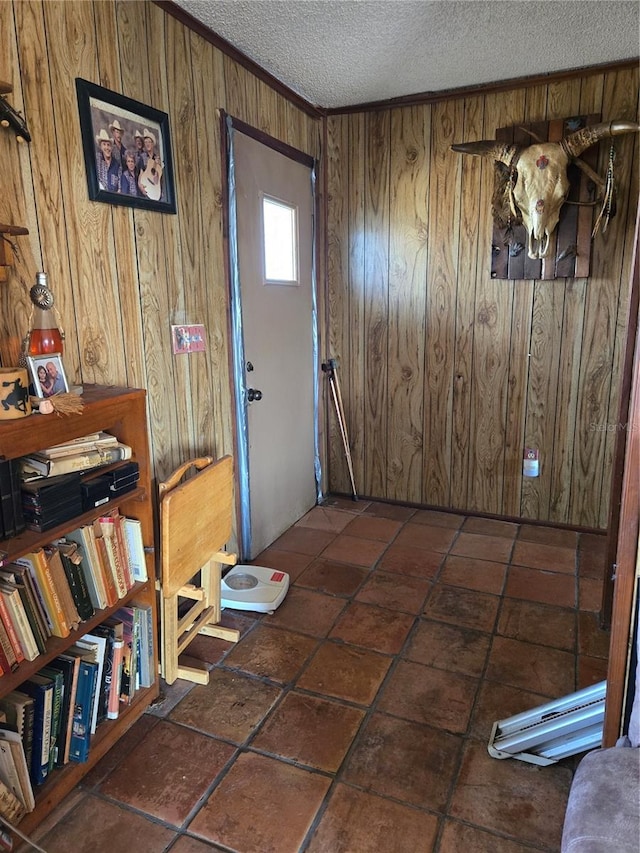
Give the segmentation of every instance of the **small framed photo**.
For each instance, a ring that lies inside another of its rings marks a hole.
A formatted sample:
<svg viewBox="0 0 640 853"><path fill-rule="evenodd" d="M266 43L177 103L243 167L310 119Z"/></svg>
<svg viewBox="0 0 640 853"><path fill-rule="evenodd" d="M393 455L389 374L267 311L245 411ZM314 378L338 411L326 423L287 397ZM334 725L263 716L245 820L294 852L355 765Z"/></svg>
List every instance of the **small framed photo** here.
<svg viewBox="0 0 640 853"><path fill-rule="evenodd" d="M173 166L168 114L81 78L75 78L83 149L90 200L176 214Z"/></svg>
<svg viewBox="0 0 640 853"><path fill-rule="evenodd" d="M36 397L44 398L50 397L56 394L68 392L69 388L62 362L62 356L58 353L51 353L38 356L28 356L27 361Z"/></svg>

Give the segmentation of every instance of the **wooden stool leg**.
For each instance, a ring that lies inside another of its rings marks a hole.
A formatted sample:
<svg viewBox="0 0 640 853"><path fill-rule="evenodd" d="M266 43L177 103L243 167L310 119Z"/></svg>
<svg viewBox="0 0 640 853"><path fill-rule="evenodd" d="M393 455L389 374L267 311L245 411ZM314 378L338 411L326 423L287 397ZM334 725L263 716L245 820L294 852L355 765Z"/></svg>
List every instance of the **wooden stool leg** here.
<svg viewBox="0 0 640 853"><path fill-rule="evenodd" d="M178 677L177 642L177 596L168 599L161 596L160 610L161 614L161 634L162 638L161 649L161 673L164 679L168 684L172 684Z"/></svg>
<svg viewBox="0 0 640 853"><path fill-rule="evenodd" d="M212 558L201 571L201 584L206 591L207 597L212 613L211 617L205 625L201 627L199 633L209 636L220 638L232 642L238 642L240 635L239 630L224 627L218 624L221 618L221 563ZM231 555L234 559L235 564L235 555Z"/></svg>

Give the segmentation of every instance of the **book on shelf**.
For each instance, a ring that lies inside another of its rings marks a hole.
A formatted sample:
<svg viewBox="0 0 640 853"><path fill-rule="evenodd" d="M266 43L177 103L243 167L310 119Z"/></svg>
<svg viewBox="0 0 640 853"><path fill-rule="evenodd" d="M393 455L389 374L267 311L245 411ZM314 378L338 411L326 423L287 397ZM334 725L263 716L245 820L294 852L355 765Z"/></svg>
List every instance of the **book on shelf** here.
<svg viewBox="0 0 640 853"><path fill-rule="evenodd" d="M89 591L86 577L83 566L83 555L76 544L63 541L57 541L56 546L59 552L66 577L80 620L85 621L94 615L94 608Z"/></svg>
<svg viewBox="0 0 640 853"><path fill-rule="evenodd" d="M94 523L94 528L97 546L100 550L100 555L106 559L107 567L114 582L118 600L126 595L128 589L117 539L114 519L110 517L98 517Z"/></svg>
<svg viewBox="0 0 640 853"><path fill-rule="evenodd" d="M15 563L8 563L4 568L0 568L0 579L17 588L21 597L24 609L40 653L44 653L46 649L46 642L50 634L46 619L42 612L39 597L34 588L30 573L26 567Z"/></svg>
<svg viewBox="0 0 640 853"><path fill-rule="evenodd" d="M18 664L25 660L24 652L11 614L5 598L0 595L0 620L5 630L9 640L11 648Z"/></svg>
<svg viewBox="0 0 640 853"><path fill-rule="evenodd" d="M130 605L122 607L118 607L112 618L122 622L122 638L124 642L122 653L122 669L120 689L120 701L126 705L130 704L139 686L139 671L140 626L135 606Z"/></svg>
<svg viewBox="0 0 640 853"><path fill-rule="evenodd" d="M0 817L12 824L17 824L26 812L23 804L1 780L0 783ZM7 850L11 850L11 847L6 847Z"/></svg>
<svg viewBox="0 0 640 853"><path fill-rule="evenodd" d="M120 598L116 579L109 556L106 540L104 538L100 526L96 520L93 525L93 540L95 544L98 562L105 585L108 599L108 606L110 607L117 603Z"/></svg>
<svg viewBox="0 0 640 853"><path fill-rule="evenodd" d="M0 657L3 673L13 671L19 666L18 662L6 628L0 617Z"/></svg>
<svg viewBox="0 0 640 853"><path fill-rule="evenodd" d="M39 674L45 677L50 678L54 686L52 705L52 713L49 752L49 774L57 764L60 736L61 719L64 687L64 679L62 671L56 667L46 666L39 670Z"/></svg>
<svg viewBox="0 0 640 853"><path fill-rule="evenodd" d="M30 592L24 585L16 584L18 590L22 600L23 607L37 647L39 655L45 653L47 649L47 641L49 634L44 632L39 620L37 608L34 600Z"/></svg>
<svg viewBox="0 0 640 853"><path fill-rule="evenodd" d="M124 623L113 614L98 626L98 630L106 634L112 639L113 647L112 677L107 700L107 719L115 719L119 715L119 709L124 651Z"/></svg>
<svg viewBox="0 0 640 853"><path fill-rule="evenodd" d="M13 499L11 491L11 474L9 466L9 460L0 460L0 538L4 539L9 538L15 534Z"/></svg>
<svg viewBox="0 0 640 853"><path fill-rule="evenodd" d="M18 460L0 459L0 539L17 535L25 529L25 524L22 507L19 467Z"/></svg>
<svg viewBox="0 0 640 853"><path fill-rule="evenodd" d="M9 469L11 476L11 495L13 499L13 519L15 535L22 532L25 528L24 514L22 510L22 493L20 475L20 464L17 459L9 459Z"/></svg>
<svg viewBox="0 0 640 853"><path fill-rule="evenodd" d="M101 525L107 525L112 531L112 535L115 541L116 554L119 564L119 571L122 576L122 582L127 591L132 588L135 583L130 563L123 517L117 508L115 508L98 518Z"/></svg>
<svg viewBox="0 0 640 853"><path fill-rule="evenodd" d="M19 690L15 690L0 698L0 705L5 715L8 724L15 728L21 738L28 768L31 764L33 743L34 707L35 702L34 698Z"/></svg>
<svg viewBox="0 0 640 853"><path fill-rule="evenodd" d="M29 570L35 583L39 587L51 630L52 635L61 638L66 638L71 631L71 627L67 620L46 553L43 548L38 548L14 560L17 564L26 566Z"/></svg>
<svg viewBox="0 0 640 853"><path fill-rule="evenodd" d="M138 618L139 630L139 663L138 667L140 687L147 688L151 686L155 680L154 671L154 626L151 604L135 604L135 610Z"/></svg>
<svg viewBox="0 0 640 853"><path fill-rule="evenodd" d="M34 714L32 755L30 769L30 776L33 784L40 785L46 780L49 772L49 765L54 684L52 680L35 672L31 677L20 684L20 691L26 693L34 698Z"/></svg>
<svg viewBox="0 0 640 853"><path fill-rule="evenodd" d="M79 452L75 454L55 458L51 458L39 452L30 454L21 458L20 467L22 479L27 481L36 478L45 478L77 472L83 472L121 461L130 459L132 455L132 448L122 443L117 443Z"/></svg>
<svg viewBox="0 0 640 853"><path fill-rule="evenodd" d="M69 757L70 761L82 763L88 761L91 733L91 723L92 707L97 687L97 676L98 664L81 656L79 668L77 687L72 722L72 731Z"/></svg>
<svg viewBox="0 0 640 853"><path fill-rule="evenodd" d="M125 536L132 575L135 582L147 582L148 576L145 553L142 534L142 526L140 520L133 518L123 517Z"/></svg>
<svg viewBox="0 0 640 853"><path fill-rule="evenodd" d="M130 704L136 691L138 656L137 652L138 642L138 626L133 606L122 606L113 614L113 618L123 623L123 638L124 642L121 680L120 701L126 704Z"/></svg>
<svg viewBox="0 0 640 853"><path fill-rule="evenodd" d="M111 720L118 718L119 714L121 687L123 662L124 648L124 640L120 638L114 637L113 644L112 677L108 695L107 718Z"/></svg>
<svg viewBox="0 0 640 853"><path fill-rule="evenodd" d="M105 639L104 665L99 687L99 694L97 706L96 720L97 724L108 718L109 699L114 679L114 650L115 642L122 633L121 626L113 622L105 622L96 626L92 631L92 635Z"/></svg>
<svg viewBox="0 0 640 853"><path fill-rule="evenodd" d="M67 622L72 630L76 629L79 625L81 621L75 602L72 595L62 563L60 552L55 546L48 545L44 547L45 555L49 564L50 570L61 604Z"/></svg>
<svg viewBox="0 0 640 853"><path fill-rule="evenodd" d="M11 663L5 651L4 643L0 641L0 675L7 674L17 668L17 662L14 664ZM6 630L0 619L0 624L3 630L6 634ZM8 643L8 634L6 638Z"/></svg>
<svg viewBox="0 0 640 853"><path fill-rule="evenodd" d="M35 807L35 800L21 735L11 727L6 725L0 725L0 744L7 745L10 749L17 774L19 786L19 796L27 812L31 812Z"/></svg>
<svg viewBox="0 0 640 853"><path fill-rule="evenodd" d="M33 811L35 804L34 796L21 737L18 732L3 723L0 727L0 779L20 801L27 812Z"/></svg>
<svg viewBox="0 0 640 853"><path fill-rule="evenodd" d="M86 525L70 532L65 535L65 540L76 544L82 557L82 566L91 602L95 610L100 610L110 606L104 575L98 556L93 525Z"/></svg>
<svg viewBox="0 0 640 853"><path fill-rule="evenodd" d="M16 765L11 748L3 736L2 725L0 725L0 779L19 800L22 800L21 786Z"/></svg>
<svg viewBox="0 0 640 853"><path fill-rule="evenodd" d="M61 766L69 762L74 707L81 656L63 653L52 660L49 666L61 672L64 684L60 716L60 726L57 745L56 766Z"/></svg>
<svg viewBox="0 0 640 853"><path fill-rule="evenodd" d="M93 698L91 712L90 733L94 734L96 730L100 708L100 692L102 688L105 665L105 660L107 652L107 637L98 633L89 633L84 635L76 642L75 647L85 649L87 657L96 662L98 667L97 671L96 694Z"/></svg>
<svg viewBox="0 0 640 853"><path fill-rule="evenodd" d="M19 460L15 459L9 460L11 476L11 488L13 500L14 522L15 533L16 535L22 532L26 526L23 512L22 503L21 482Z"/></svg>
<svg viewBox="0 0 640 853"><path fill-rule="evenodd" d="M15 535L14 503L12 489L11 461L2 459L0 462L0 538L8 538Z"/></svg>
<svg viewBox="0 0 640 853"><path fill-rule="evenodd" d="M68 442L48 447L38 451L38 455L44 456L50 459L57 459L63 457L77 455L82 452L95 450L113 446L119 443L117 437L109 433L101 431L77 438Z"/></svg>
<svg viewBox="0 0 640 853"><path fill-rule="evenodd" d="M35 660L41 652L36 641L24 607L20 593L16 585L0 580L0 597L4 602L21 646L24 658L29 661Z"/></svg>
<svg viewBox="0 0 640 853"><path fill-rule="evenodd" d="M51 625L40 587L30 569L25 563L12 562L6 564L0 572L9 572L18 588L24 587L33 608L39 631L45 641L52 635Z"/></svg>

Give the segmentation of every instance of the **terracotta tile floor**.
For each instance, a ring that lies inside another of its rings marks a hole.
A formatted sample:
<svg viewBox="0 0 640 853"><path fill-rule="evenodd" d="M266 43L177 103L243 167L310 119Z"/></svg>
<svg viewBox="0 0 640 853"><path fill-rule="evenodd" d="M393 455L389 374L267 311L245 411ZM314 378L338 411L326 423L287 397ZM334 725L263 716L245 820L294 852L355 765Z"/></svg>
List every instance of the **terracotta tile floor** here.
<svg viewBox="0 0 640 853"><path fill-rule="evenodd" d="M609 637L598 628L599 586L605 537L374 503L332 499L311 511L254 561L290 573L292 586L282 606L271 616L225 610L224 622L242 629L238 645L198 636L188 653L209 665L209 685L163 684L160 700L86 778L35 835L47 853L162 853L202 853L214 849L242 853L460 853L518 853L559 850L564 810L577 756L543 769L520 761L491 759L486 748L493 723L605 678Z"/></svg>

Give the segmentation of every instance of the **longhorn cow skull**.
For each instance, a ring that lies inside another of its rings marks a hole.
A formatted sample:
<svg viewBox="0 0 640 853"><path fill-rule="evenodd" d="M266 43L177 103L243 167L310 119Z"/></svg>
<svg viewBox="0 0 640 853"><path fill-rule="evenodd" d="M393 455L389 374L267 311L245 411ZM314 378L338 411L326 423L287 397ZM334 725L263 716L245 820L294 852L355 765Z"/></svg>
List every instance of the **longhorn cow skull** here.
<svg viewBox="0 0 640 853"><path fill-rule="evenodd" d="M567 168L573 161L603 187L605 182L578 158L584 151L602 139L628 133L640 131L640 124L628 121L617 120L609 123L601 123L580 129L558 142L537 143L529 146L497 142L492 140L453 144L450 149L462 153L485 156L507 167L510 177L508 187L510 211L518 221L522 219L528 234L528 254L530 258L538 259L546 257L550 250L550 237L557 225L561 208L567 197L570 187Z"/></svg>

